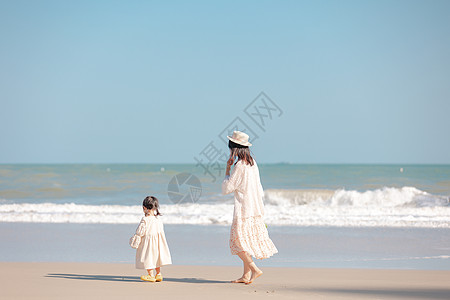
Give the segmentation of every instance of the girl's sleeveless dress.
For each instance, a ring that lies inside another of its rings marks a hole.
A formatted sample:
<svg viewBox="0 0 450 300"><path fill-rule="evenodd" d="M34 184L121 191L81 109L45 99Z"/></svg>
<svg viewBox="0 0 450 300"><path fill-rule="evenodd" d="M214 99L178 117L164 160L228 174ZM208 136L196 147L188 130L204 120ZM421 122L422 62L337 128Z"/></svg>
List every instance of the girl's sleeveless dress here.
<svg viewBox="0 0 450 300"><path fill-rule="evenodd" d="M244 251L258 259L268 258L278 252L272 241L269 237L268 232L263 220L264 215L263 190L260 180L259 170L255 160L253 166L248 165L241 161L237 161L230 176L225 179L222 184L222 190L223 194L228 194L234 191L234 210L233 219L230 236L230 248L233 255L238 253Z"/></svg>
<svg viewBox="0 0 450 300"><path fill-rule="evenodd" d="M136 235L141 237L141 241L136 251L136 269L154 269L162 266L172 264L171 257L165 236L162 221L157 217L152 215L143 217L136 231Z"/></svg>

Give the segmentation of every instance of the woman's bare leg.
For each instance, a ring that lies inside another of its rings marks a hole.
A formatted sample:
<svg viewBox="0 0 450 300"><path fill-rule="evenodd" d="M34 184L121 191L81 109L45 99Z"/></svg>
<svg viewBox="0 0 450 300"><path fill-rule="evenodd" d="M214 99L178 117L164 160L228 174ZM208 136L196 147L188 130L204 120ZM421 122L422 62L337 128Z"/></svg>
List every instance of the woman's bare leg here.
<svg viewBox="0 0 450 300"><path fill-rule="evenodd" d="M159 267L157 268L155 268L156 273L157 274L155 275L160 274L160 269L162 268Z"/></svg>
<svg viewBox="0 0 450 300"><path fill-rule="evenodd" d="M263 273L256 265L253 261L250 255L246 252L242 252L238 253L239 257L246 263L251 272L251 276L250 279L245 282L245 284L249 284L251 283L257 278L263 274Z"/></svg>
<svg viewBox="0 0 450 300"><path fill-rule="evenodd" d="M231 282L234 283L247 283L251 276L250 262L252 261L250 256L245 252L244 251L239 253L238 254L238 255L243 262L244 270L243 274L240 278L233 281Z"/></svg>
<svg viewBox="0 0 450 300"><path fill-rule="evenodd" d="M263 274L263 272L258 268L254 262L251 262L249 265L249 266L251 270L251 275L252 273L250 280L244 284L250 284L257 278Z"/></svg>

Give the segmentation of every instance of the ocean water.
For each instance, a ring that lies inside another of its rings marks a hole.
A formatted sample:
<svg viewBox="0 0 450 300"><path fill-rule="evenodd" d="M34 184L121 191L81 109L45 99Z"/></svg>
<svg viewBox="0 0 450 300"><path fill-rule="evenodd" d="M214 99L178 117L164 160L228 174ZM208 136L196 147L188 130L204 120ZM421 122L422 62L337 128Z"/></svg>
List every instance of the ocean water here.
<svg viewBox="0 0 450 300"><path fill-rule="evenodd" d="M0 222L133 224L139 221L142 214L141 202L146 195L154 195L160 199L164 223L175 224L207 225L212 224L231 225L233 208L233 196L221 196L221 182L224 170L218 170L216 181L193 164L78 164L22 165L0 165ZM265 193L265 221L268 225L299 226L365 227L399 227L450 228L450 165L312 165L290 164L259 164L261 178ZM201 186L178 182L178 194L186 197L181 201L170 199L168 192L174 189L174 177L181 173L188 173L198 178Z"/></svg>

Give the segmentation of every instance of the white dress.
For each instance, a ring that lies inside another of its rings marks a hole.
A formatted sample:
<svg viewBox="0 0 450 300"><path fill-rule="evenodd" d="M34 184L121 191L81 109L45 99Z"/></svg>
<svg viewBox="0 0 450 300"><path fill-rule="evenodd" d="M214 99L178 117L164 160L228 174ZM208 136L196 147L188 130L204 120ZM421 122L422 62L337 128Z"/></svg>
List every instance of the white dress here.
<svg viewBox="0 0 450 300"><path fill-rule="evenodd" d="M162 222L158 217L151 215L142 218L141 221L136 230L136 235L141 237L141 241L138 248L136 250L136 269L154 269L162 266L172 264L171 257L165 236Z"/></svg>
<svg viewBox="0 0 450 300"><path fill-rule="evenodd" d="M230 240L230 248L232 255L244 251L258 259L267 258L278 252L272 241L269 237L268 232L263 220L264 214L264 206L262 198L264 194L260 179L258 167L255 160L253 166L247 165L242 161L238 161L235 165L229 177L225 178L222 184L222 190L223 194L228 194L234 192L234 207L233 222L231 227Z"/></svg>

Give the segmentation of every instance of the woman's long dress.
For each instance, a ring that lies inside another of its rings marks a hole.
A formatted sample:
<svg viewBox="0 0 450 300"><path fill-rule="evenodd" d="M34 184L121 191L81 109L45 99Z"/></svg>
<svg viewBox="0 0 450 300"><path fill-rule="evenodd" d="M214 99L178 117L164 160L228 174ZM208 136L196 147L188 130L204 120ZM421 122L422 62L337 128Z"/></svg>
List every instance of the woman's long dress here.
<svg viewBox="0 0 450 300"><path fill-rule="evenodd" d="M143 217L136 231L136 235L141 237L141 241L136 251L136 269L154 269L172 263L169 248L165 236L162 221L155 216L152 215Z"/></svg>
<svg viewBox="0 0 450 300"><path fill-rule="evenodd" d="M234 254L244 251L258 259L262 259L267 258L278 252L272 241L269 237L268 232L263 220L264 214L263 193L263 189L260 181L259 170L255 160L253 166L248 165L240 160L235 165L231 175L224 180L222 184L222 190L223 194L228 194L234 192L234 207L233 222L231 227L230 240L230 245L231 253Z"/></svg>

